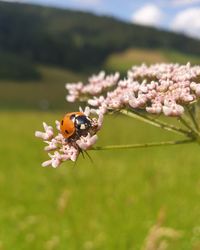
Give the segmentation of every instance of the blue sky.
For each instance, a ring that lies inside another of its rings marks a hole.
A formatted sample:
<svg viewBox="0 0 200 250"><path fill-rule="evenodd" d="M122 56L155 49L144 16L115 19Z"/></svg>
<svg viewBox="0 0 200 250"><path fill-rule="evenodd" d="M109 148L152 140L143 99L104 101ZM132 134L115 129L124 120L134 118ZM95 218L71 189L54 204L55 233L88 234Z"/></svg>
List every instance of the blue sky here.
<svg viewBox="0 0 200 250"><path fill-rule="evenodd" d="M39 4L50 6L54 6L58 7L75 9L93 12L102 15L111 15L119 18L124 20L144 25L159 27L180 32L187 34L187 35L200 38L200 0L154 0L150 1L142 0L18 0L18 2L34 3ZM15 0L4 0L10 2Z"/></svg>

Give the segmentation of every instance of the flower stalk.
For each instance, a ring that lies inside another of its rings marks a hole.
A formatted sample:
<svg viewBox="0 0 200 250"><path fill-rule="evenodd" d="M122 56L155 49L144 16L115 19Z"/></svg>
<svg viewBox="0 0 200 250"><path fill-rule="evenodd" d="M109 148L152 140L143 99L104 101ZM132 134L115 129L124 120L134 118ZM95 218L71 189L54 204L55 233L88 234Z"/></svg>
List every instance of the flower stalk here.
<svg viewBox="0 0 200 250"><path fill-rule="evenodd" d="M195 114L191 109L190 107L187 107L187 110L190 117L197 131L199 132L199 125L196 119ZM194 110L196 108L194 105Z"/></svg>
<svg viewBox="0 0 200 250"><path fill-rule="evenodd" d="M191 135L192 137L196 137L196 138L200 137L200 133L194 128L191 126L188 120L183 118L184 117L180 117L178 118L181 123L191 131Z"/></svg>
<svg viewBox="0 0 200 250"><path fill-rule="evenodd" d="M122 149L126 149L143 148L151 147L164 146L169 146L183 144L194 143L195 141L195 139L187 139L183 140L172 141L154 142L150 143L136 144L118 145L114 145L100 146L94 147L89 150L109 150Z"/></svg>
<svg viewBox="0 0 200 250"><path fill-rule="evenodd" d="M123 108L120 112L123 114L141 121L152 125L163 129L168 131L173 132L180 134L185 135L188 137L191 137L192 130L185 130L183 129L170 124L168 124L164 122L157 119L152 118L148 116L144 115L141 113L134 111L128 111L124 109Z"/></svg>

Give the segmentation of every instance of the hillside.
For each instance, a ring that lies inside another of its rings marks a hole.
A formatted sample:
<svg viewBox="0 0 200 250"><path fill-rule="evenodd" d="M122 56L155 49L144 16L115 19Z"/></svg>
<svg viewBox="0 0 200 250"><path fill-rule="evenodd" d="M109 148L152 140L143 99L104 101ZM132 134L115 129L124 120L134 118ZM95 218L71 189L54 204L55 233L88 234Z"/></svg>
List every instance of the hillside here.
<svg viewBox="0 0 200 250"><path fill-rule="evenodd" d="M98 16L88 13L25 4L0 2L0 78L21 79L39 79L41 76L35 64L52 65L59 67L71 69L75 71L89 71L98 69L104 64L106 60L112 53L124 51L129 48L162 49L174 50L182 53L200 56L200 41L182 35L164 31L153 28L140 26L120 21L111 17L102 16Z"/></svg>
<svg viewBox="0 0 200 250"><path fill-rule="evenodd" d="M43 65L39 65L35 68L39 73L41 75L41 79L35 80L31 80L24 82L13 80L0 80L0 110L17 110L21 109L26 110L56 110L54 109L68 110L73 109L73 104L68 103L65 101L66 91L64 86L66 82L75 82L86 79L85 75L79 73L75 73L68 70L63 70L59 68L52 67L48 67Z"/></svg>
<svg viewBox="0 0 200 250"><path fill-rule="evenodd" d="M127 69L131 68L134 65L138 65L144 63L148 65L156 63L176 63L185 64L189 62L193 65L200 64L200 56L191 55L187 55L180 52L173 51L173 50L151 49L136 49L132 48L121 52L114 53L108 56L108 57L105 63L104 67L108 71L118 71L123 74L125 75L127 71Z"/></svg>

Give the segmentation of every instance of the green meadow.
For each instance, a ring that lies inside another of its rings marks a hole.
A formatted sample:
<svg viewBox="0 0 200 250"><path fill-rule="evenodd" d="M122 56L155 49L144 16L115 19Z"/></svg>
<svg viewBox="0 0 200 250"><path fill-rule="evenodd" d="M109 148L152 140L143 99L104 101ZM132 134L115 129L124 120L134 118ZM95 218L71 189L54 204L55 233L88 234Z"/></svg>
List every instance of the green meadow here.
<svg viewBox="0 0 200 250"><path fill-rule="evenodd" d="M41 167L41 162L46 160L47 156L43 149L43 142L34 137L35 130L42 130L42 120L53 125L55 119L60 119L62 112L11 111L0 111L0 136L1 140L0 149L1 160L0 179L0 195L1 199L0 214L0 250L7 250L11 249L20 250L66 250L103 249L114 250L141 249L151 227L156 224L158 214L163 210L164 216L163 226L169 227L181 232L181 237L169 242L169 249L190 250L200 249L200 161L199 146L194 144L127 150L93 151L89 152L94 162L92 164L88 158L84 159L80 156L76 164L69 162L63 164L57 169ZM106 117L103 129L99 133L98 145L151 142L175 139L181 139L176 135L125 117L116 115Z"/></svg>

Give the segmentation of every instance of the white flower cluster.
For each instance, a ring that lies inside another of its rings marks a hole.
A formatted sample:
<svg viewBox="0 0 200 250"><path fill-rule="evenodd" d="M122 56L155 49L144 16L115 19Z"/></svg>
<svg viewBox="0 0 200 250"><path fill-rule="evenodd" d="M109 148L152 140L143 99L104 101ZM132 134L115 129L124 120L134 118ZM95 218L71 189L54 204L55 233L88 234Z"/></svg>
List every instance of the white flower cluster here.
<svg viewBox="0 0 200 250"><path fill-rule="evenodd" d="M159 114L162 113L167 116L181 116L184 111L184 105L186 105L197 100L200 96L200 76L200 66L192 66L188 63L187 65L171 64L157 64L149 66L149 67L144 64L140 66L134 66L127 74L127 78L119 81L119 74L115 72L115 75L107 76L100 74L89 79L89 83L85 85L81 84L67 84L66 87L68 91L67 100L70 101L81 100L87 93L87 98L88 104L95 107L105 113L110 110L118 110L122 108L139 109L144 109L149 113Z"/></svg>

